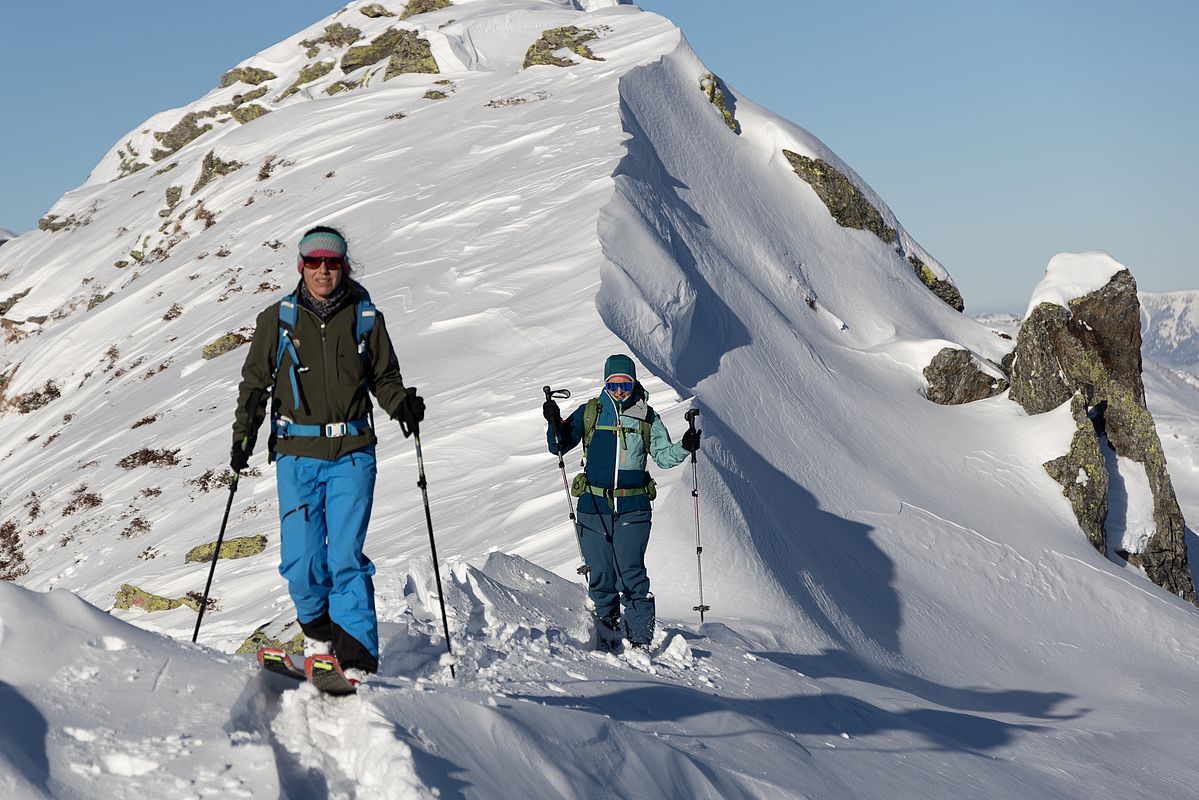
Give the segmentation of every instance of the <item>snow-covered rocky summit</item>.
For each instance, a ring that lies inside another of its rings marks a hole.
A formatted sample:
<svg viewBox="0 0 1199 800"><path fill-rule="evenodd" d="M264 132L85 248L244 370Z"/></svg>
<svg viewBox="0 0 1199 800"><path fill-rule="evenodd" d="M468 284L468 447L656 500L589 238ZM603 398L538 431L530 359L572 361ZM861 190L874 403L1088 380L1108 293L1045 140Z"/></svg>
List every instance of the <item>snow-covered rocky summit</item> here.
<svg viewBox="0 0 1199 800"><path fill-rule="evenodd" d="M294 796L961 798L1170 796L1199 782L1189 751L1199 613L1122 560L1093 549L1044 464L1068 452L1077 427L1068 404L1031 416L1001 395L949 407L928 402L924 367L947 348L986 368L1003 362L1014 344L965 316L948 271L922 248L863 179L809 132L757 106L709 71L671 22L626 4L557 0L359 1L215 78L211 94L140 124L30 233L1 249L0 571L19 585L0 587L0 705L41 736L0 739L0 786L16 797L109 795L142 786L150 797L225 793ZM360 278L388 319L406 379L429 400L423 448L459 674L453 683L436 656L443 650L412 446L383 422L377 503L369 538L383 631L382 677L360 697L337 703L260 678L238 648L295 637L292 606L276 570L279 546L272 469L259 451L239 488L199 647L187 645L225 499L234 388L255 314L294 285L297 235L317 222L345 229ZM593 655L561 482L545 446L541 386L569 387L580 402L597 391L605 356L632 352L654 405L677 438L687 404L697 405L705 438L698 467L707 624L700 625L690 465L661 473L648 561L661 621L655 659ZM204 714L184 740L156 710L194 698ZM118 693L143 720L105 704ZM1199 497L1179 492L1192 517ZM1187 404L1171 418L1186 431Z"/></svg>
<svg viewBox="0 0 1199 800"><path fill-rule="evenodd" d="M13 239L17 237L17 234L10 231L4 228L0 228L0 244Z"/></svg>

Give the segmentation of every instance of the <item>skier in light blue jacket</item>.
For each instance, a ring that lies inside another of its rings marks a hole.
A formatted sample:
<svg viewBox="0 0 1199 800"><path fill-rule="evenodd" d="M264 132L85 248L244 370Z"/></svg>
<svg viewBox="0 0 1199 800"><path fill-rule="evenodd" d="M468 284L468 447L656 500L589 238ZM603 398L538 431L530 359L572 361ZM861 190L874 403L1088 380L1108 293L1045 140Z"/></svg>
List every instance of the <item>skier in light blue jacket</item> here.
<svg viewBox="0 0 1199 800"><path fill-rule="evenodd" d="M651 526L652 502L657 490L646 469L647 454L664 470L678 465L699 448L701 431L692 429L685 433L680 443L673 443L659 415L648 404L648 394L636 378L635 364L627 354L610 355L604 365L604 387L599 396L580 406L565 421L555 401L547 400L542 410L548 423L547 438L550 453L566 452L583 443L585 471L575 478L571 491L577 498L578 533L585 561L589 567L589 593L602 642L619 638L620 606L624 606L625 633L633 648L645 648L652 643L655 621L655 604L644 562Z"/></svg>

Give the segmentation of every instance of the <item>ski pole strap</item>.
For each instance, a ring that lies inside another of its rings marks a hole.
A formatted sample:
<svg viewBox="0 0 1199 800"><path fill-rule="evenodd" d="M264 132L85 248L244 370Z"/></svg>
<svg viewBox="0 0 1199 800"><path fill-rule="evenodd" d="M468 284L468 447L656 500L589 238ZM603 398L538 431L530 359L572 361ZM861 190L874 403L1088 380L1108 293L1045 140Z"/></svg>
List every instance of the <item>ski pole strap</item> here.
<svg viewBox="0 0 1199 800"><path fill-rule="evenodd" d="M339 438L346 436L360 436L370 432L371 428L369 416L353 421L331 423L323 425L308 425L295 423L282 417L275 421L275 431L280 438L301 437Z"/></svg>

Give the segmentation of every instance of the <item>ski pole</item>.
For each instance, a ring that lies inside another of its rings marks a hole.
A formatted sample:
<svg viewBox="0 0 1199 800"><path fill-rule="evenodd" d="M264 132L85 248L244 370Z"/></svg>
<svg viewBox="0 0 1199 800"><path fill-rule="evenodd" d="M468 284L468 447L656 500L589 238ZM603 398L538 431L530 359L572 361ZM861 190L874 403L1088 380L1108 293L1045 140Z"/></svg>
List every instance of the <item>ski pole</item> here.
<svg viewBox="0 0 1199 800"><path fill-rule="evenodd" d="M447 652L451 659L449 665L452 679L457 677L453 660L453 653L440 573L427 490L427 481L425 472L418 424L414 421L410 432L401 418L401 427L406 437L410 433L414 440L419 476L417 485L421 489L425 516L428 530L434 571L438 592L438 598L443 624ZM416 386L409 389L412 394L416 393Z"/></svg>
<svg viewBox="0 0 1199 800"><path fill-rule="evenodd" d="M199 606L197 618L191 642L196 643L203 618L219 555L240 476L240 471L235 471L232 477L229 494L222 522L216 543L205 588ZM255 421L259 400L262 395L262 389L253 389L250 395L245 408L246 415L245 419L246 432L241 443L242 450L248 454L253 445L259 423Z"/></svg>
<svg viewBox="0 0 1199 800"><path fill-rule="evenodd" d="M696 452L692 450L690 458L693 468L693 489L692 494L694 502L696 537L697 571L699 590L699 604L692 609L700 612L701 625L704 621L705 611L710 610L710 606L704 604L703 595L702 570L702 546L700 540L699 497L698 486L698 473ZM686 412L685 417L689 425L689 431L695 431L695 418L700 414L699 410L693 408Z"/></svg>
<svg viewBox="0 0 1199 800"><path fill-rule="evenodd" d="M581 545L581 539L565 469L563 452L560 433L556 425L554 430L559 466L568 506L568 515L574 529L576 542L581 564L576 570L577 574L587 577L590 572L590 567L586 564ZM548 386L543 386L547 403L552 399L568 399L571 395L570 391L566 389L553 390Z"/></svg>

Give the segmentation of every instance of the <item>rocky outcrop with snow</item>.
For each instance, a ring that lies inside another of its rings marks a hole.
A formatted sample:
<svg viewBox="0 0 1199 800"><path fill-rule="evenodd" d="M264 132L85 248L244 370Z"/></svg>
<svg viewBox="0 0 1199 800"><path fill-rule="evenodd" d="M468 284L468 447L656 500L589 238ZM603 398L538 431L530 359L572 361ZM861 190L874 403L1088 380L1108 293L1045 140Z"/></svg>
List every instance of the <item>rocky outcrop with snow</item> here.
<svg viewBox="0 0 1199 800"><path fill-rule="evenodd" d="M1020 329L1012 369L1011 398L1033 414L1049 411L1078 395L1072 409L1078 428L1068 454L1045 466L1063 486L1089 539L1101 553L1108 549L1103 530L1107 503L1098 499L1098 488L1108 468L1099 449L1101 436L1117 454L1142 465L1151 488L1155 531L1125 554L1156 583L1193 603L1197 602L1187 554L1184 523L1153 418L1146 405L1142 375L1140 311L1135 282L1130 272L1104 253L1061 255L1052 260Z"/></svg>
<svg viewBox="0 0 1199 800"><path fill-rule="evenodd" d="M985 365L975 356L966 350L946 347L942 349L924 369L923 374L929 385L925 395L933 402L946 405L957 405L995 396L1007 390L1008 382L999 369L991 365Z"/></svg>

